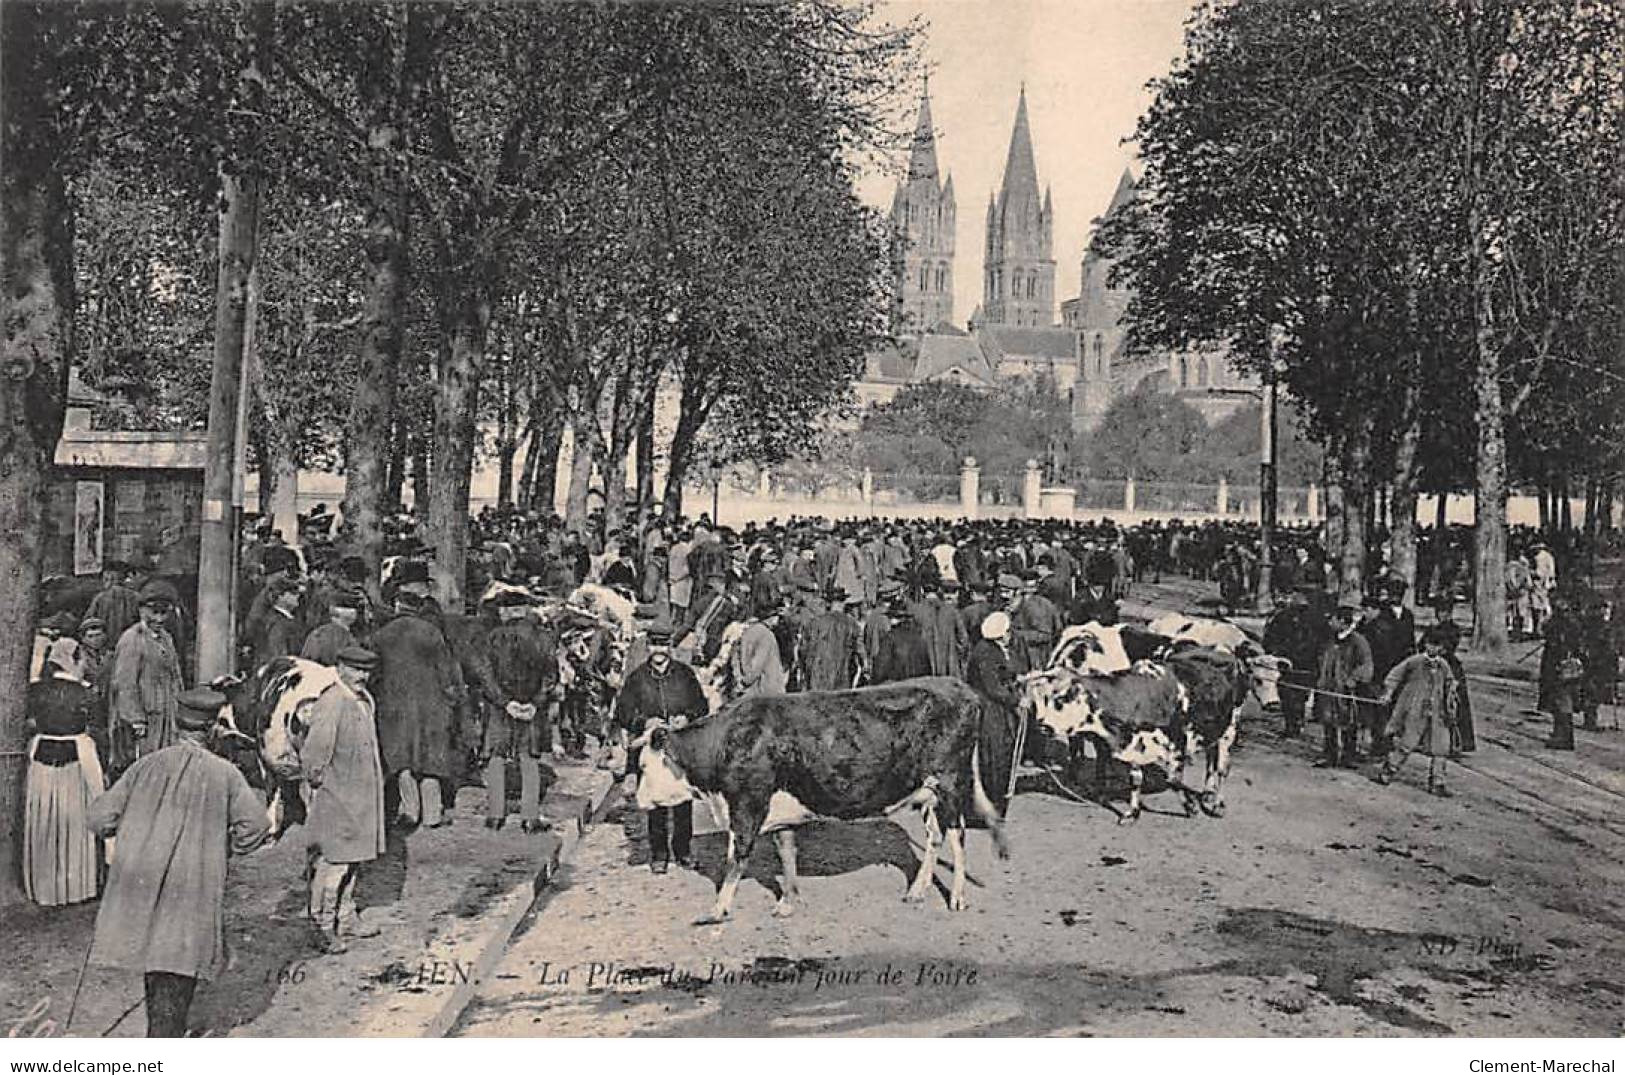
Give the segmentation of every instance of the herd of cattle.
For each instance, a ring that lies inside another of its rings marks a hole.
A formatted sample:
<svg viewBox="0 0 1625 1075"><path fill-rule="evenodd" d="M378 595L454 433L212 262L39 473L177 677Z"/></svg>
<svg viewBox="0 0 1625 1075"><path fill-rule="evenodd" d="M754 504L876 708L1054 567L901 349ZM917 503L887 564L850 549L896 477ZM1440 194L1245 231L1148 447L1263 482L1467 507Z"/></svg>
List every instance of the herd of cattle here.
<svg viewBox="0 0 1625 1075"><path fill-rule="evenodd" d="M919 900L928 892L945 836L955 869L947 903L955 910L965 907L964 832L969 822L988 828L1001 858L1007 853L1002 816L983 781L983 721L996 718L982 697L956 678L932 677L850 690L747 697L715 707L712 715L668 735L663 750L729 834L727 868L709 920L725 919L756 838L774 835L784 878L776 914L789 914L797 897L795 829L812 816L861 820L915 807L921 813L927 846L906 899ZM1266 714L1280 709L1277 684L1288 661L1269 654L1229 622L1168 614L1144 626L1091 624L1066 628L1045 667L1020 677L1021 723L1045 738L1034 755L1064 753L1074 764L1093 757L1098 779L1113 760L1128 767L1131 791L1124 824L1141 816L1144 772L1154 767L1182 798L1186 815L1222 816L1229 755L1249 702ZM236 745L272 789L279 830L301 813L297 795L304 709L334 680L332 669L298 658L279 658L248 677L220 682L232 702L222 715L223 739ZM611 592L588 586L557 607L540 606L536 613L559 626L561 678L591 679L599 690L613 691L636 630L631 607ZM447 616L447 634L473 694L490 681L489 661L482 662L477 618ZM721 654L697 673L714 702L725 694L730 638L724 638ZM1200 756L1207 766L1200 789L1187 784L1184 770ZM580 666L573 678L563 665Z"/></svg>

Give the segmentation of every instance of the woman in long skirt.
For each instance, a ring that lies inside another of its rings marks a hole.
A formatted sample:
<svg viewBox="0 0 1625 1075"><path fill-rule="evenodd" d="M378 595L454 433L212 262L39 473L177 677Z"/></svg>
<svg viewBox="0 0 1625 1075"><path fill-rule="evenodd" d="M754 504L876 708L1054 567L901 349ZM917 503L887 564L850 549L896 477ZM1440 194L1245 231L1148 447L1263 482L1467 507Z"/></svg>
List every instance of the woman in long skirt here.
<svg viewBox="0 0 1625 1075"><path fill-rule="evenodd" d="M85 822L88 804L104 790L103 771L87 727L94 711L95 695L89 687L58 668L52 675L28 687L27 709L35 730L29 746L24 819L23 878L27 897L42 906L60 906L96 898L98 887L98 838Z"/></svg>
<svg viewBox="0 0 1625 1075"><path fill-rule="evenodd" d="M1435 625L1424 638L1424 652L1404 659L1390 671L1384 682L1381 701L1394 705L1390 722L1390 748L1375 779L1380 783L1389 783L1412 752L1420 753L1429 758L1428 791L1445 798L1451 794L1445 783L1446 759L1452 749L1452 729L1457 722L1459 703L1457 679L1445 655L1453 641L1450 630Z"/></svg>

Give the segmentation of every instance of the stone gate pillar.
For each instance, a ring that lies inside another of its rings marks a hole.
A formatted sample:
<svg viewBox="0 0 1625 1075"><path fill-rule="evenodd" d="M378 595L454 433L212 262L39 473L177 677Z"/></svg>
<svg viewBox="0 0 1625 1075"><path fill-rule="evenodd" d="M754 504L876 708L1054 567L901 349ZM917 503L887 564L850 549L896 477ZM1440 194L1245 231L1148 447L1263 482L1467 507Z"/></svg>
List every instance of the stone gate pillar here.
<svg viewBox="0 0 1625 1075"><path fill-rule="evenodd" d="M1134 478L1130 477L1125 481L1124 500L1124 512L1131 514L1136 511L1136 490Z"/></svg>
<svg viewBox="0 0 1625 1075"><path fill-rule="evenodd" d="M974 457L967 456L962 463L960 489L961 512L966 519L978 518L979 508L979 466Z"/></svg>
<svg viewBox="0 0 1625 1075"><path fill-rule="evenodd" d="M1042 474L1037 460L1029 459L1026 463L1023 486L1023 497L1024 515L1028 518L1038 518L1041 512Z"/></svg>
<svg viewBox="0 0 1625 1075"><path fill-rule="evenodd" d="M874 500L874 481L872 469L867 467L863 470L861 485L861 498L865 506L872 509Z"/></svg>
<svg viewBox="0 0 1625 1075"><path fill-rule="evenodd" d="M1311 483L1308 487L1306 510L1309 521L1317 521L1319 516L1319 490L1317 484Z"/></svg>
<svg viewBox="0 0 1625 1075"><path fill-rule="evenodd" d="M1219 481L1216 500L1216 513L1222 517L1228 514L1229 498L1228 480L1222 476Z"/></svg>

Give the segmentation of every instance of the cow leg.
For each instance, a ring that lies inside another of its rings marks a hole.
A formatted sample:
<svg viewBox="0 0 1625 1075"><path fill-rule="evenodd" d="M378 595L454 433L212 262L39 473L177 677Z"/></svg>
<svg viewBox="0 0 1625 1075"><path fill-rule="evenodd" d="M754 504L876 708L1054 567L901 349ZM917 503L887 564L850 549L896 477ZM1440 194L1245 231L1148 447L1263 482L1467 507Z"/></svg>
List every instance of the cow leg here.
<svg viewBox="0 0 1625 1075"><path fill-rule="evenodd" d="M795 839L795 832L793 828L783 828L774 835L782 869L782 890L780 899L776 903L773 913L776 917L787 917L793 913L796 900L799 896Z"/></svg>
<svg viewBox="0 0 1625 1075"><path fill-rule="evenodd" d="M731 810L728 851L725 875L710 916L700 920L699 924L723 922L728 918L736 891L743 877L762 819L762 811Z"/></svg>
<svg viewBox="0 0 1625 1075"><path fill-rule="evenodd" d="M1203 810L1210 816L1221 817L1226 812L1223 797L1223 782L1228 772L1230 749L1236 738L1239 721L1233 720L1216 742L1208 748L1208 768L1202 801Z"/></svg>
<svg viewBox="0 0 1625 1075"><path fill-rule="evenodd" d="M906 902L918 902L923 900L931 884L939 851L939 845L941 838L941 829L934 806L928 804L921 811L925 832L925 844L919 868L913 882L903 897Z"/></svg>
<svg viewBox="0 0 1625 1075"><path fill-rule="evenodd" d="M1119 819L1119 824L1127 824L1137 821L1142 811L1142 788L1144 776L1142 766L1136 765L1130 765L1130 808L1128 813Z"/></svg>
<svg viewBox="0 0 1625 1075"><path fill-rule="evenodd" d="M964 842L965 829L962 822L957 825L950 826L947 832L947 838L953 862L953 876L949 902L949 910L954 911L966 910L967 904L965 893L966 871L966 860Z"/></svg>

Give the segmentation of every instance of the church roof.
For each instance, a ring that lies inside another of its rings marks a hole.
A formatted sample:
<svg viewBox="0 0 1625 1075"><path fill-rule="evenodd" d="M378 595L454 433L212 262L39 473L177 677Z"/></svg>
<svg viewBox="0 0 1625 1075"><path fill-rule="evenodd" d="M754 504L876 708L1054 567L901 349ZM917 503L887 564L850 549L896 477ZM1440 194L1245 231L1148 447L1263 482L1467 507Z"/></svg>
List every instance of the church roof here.
<svg viewBox="0 0 1625 1075"><path fill-rule="evenodd" d="M1035 159L1023 85L1019 99L1004 175L1003 186L1000 198L1001 202L1008 202L1014 198L1030 196L1036 204L1039 196Z"/></svg>
<svg viewBox="0 0 1625 1075"><path fill-rule="evenodd" d="M995 370L1004 359L1036 359L1057 362L1075 362L1077 358L1077 333L1069 328L1020 327L1005 325L987 325L978 330L978 337L987 362Z"/></svg>
<svg viewBox="0 0 1625 1075"><path fill-rule="evenodd" d="M959 369L969 378L991 386L996 381L996 375L975 338L965 335L928 334L919 338L918 357L914 370L913 381L920 382L952 376L952 371Z"/></svg>
<svg viewBox="0 0 1625 1075"><path fill-rule="evenodd" d="M911 148L907 182L912 183L921 179L928 179L934 184L938 178L938 165L936 153L934 128L931 117L928 86L923 92Z"/></svg>
<svg viewBox="0 0 1625 1075"><path fill-rule="evenodd" d="M927 330L928 334L956 336L967 336L966 332L947 320L939 320Z"/></svg>
<svg viewBox="0 0 1625 1075"><path fill-rule="evenodd" d="M872 348L865 354L865 368L862 380L868 382L906 384L912 380L916 366L915 348L912 344L887 341Z"/></svg>

